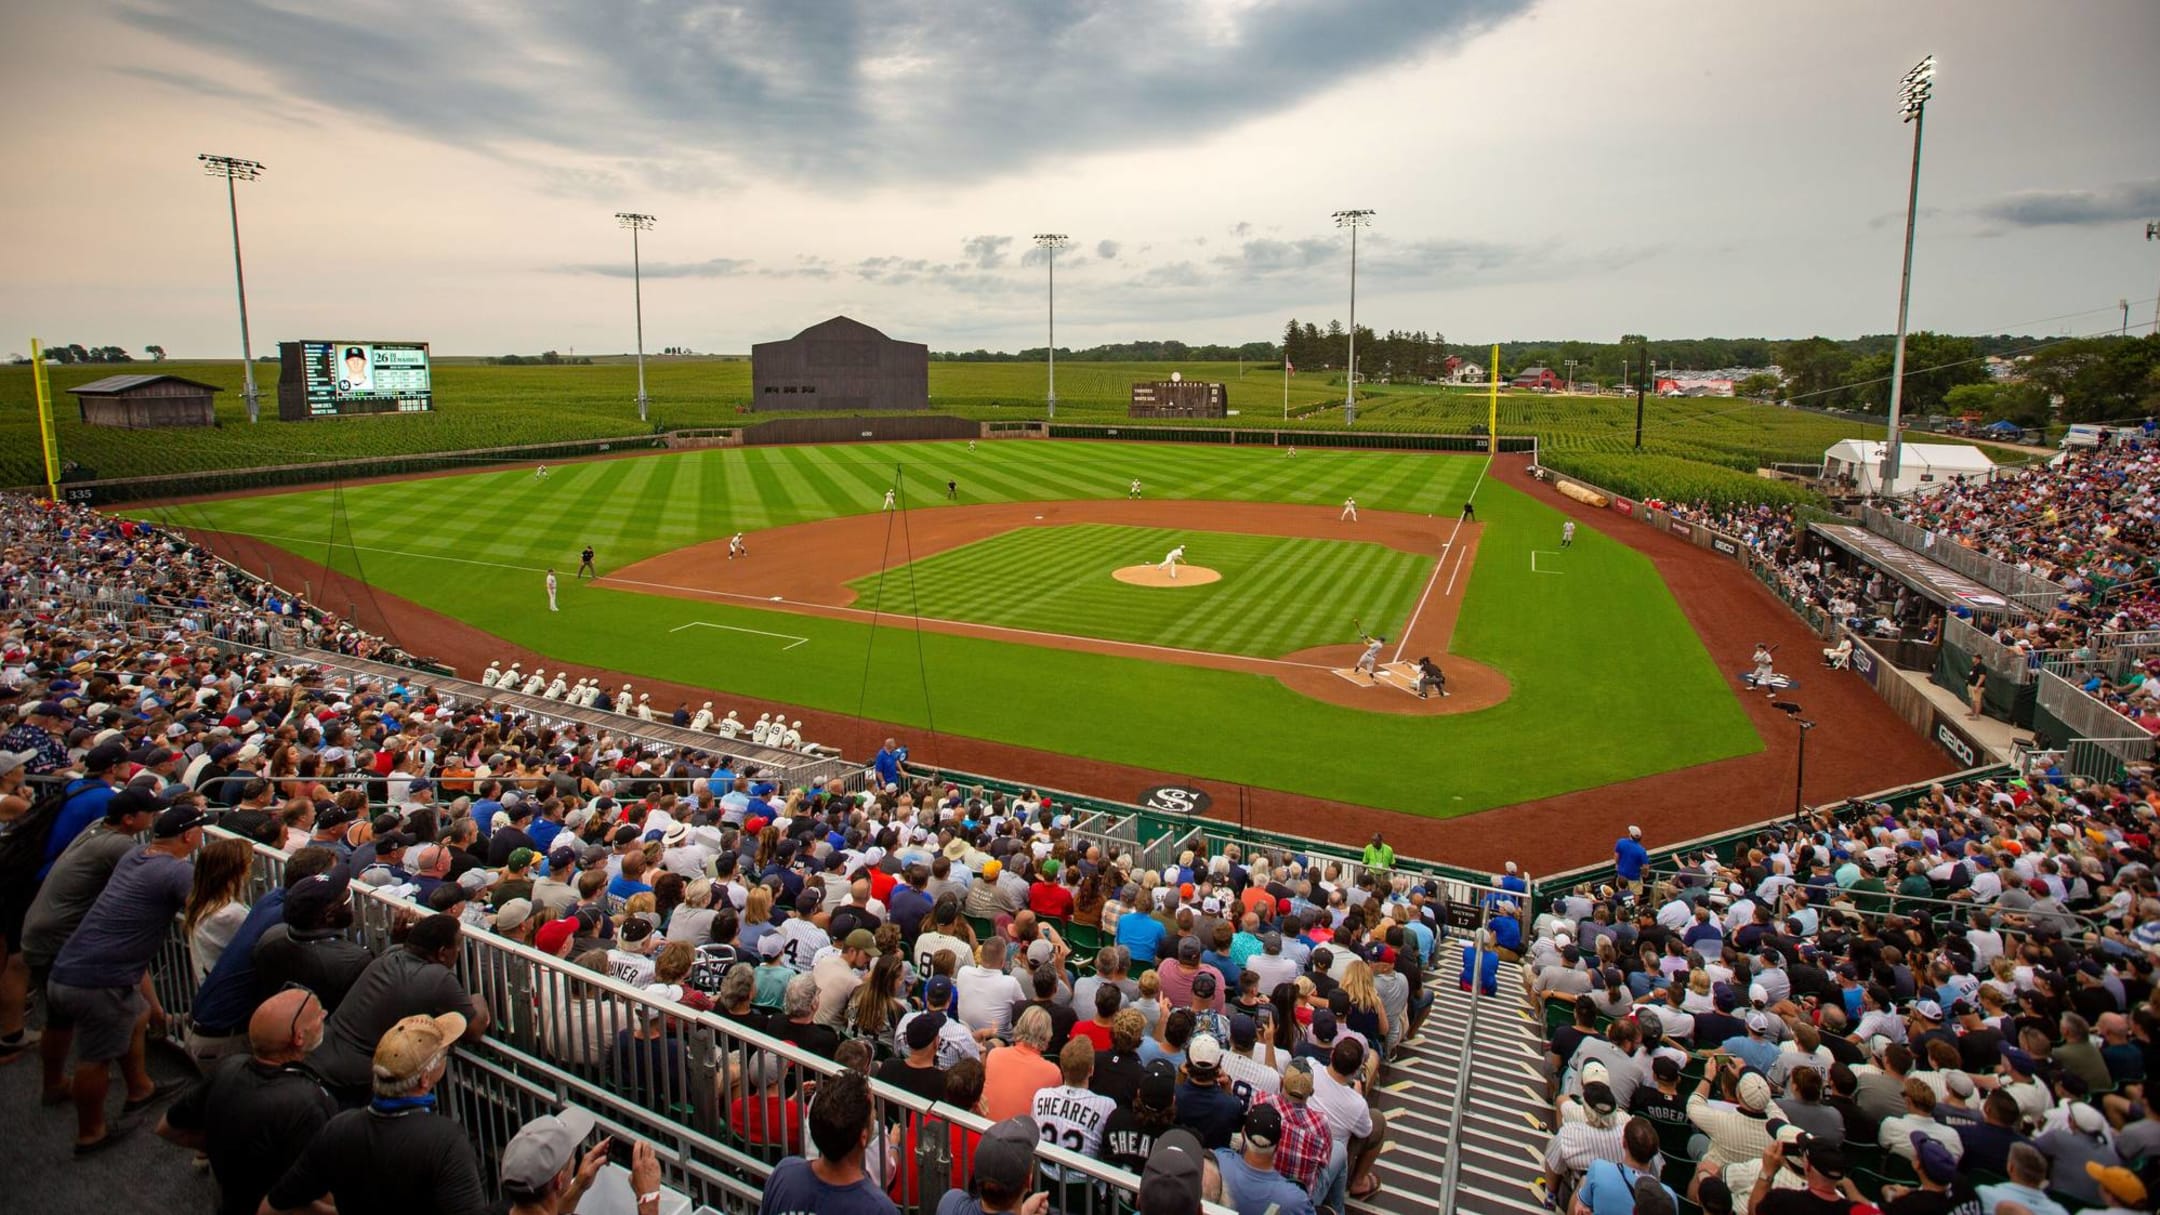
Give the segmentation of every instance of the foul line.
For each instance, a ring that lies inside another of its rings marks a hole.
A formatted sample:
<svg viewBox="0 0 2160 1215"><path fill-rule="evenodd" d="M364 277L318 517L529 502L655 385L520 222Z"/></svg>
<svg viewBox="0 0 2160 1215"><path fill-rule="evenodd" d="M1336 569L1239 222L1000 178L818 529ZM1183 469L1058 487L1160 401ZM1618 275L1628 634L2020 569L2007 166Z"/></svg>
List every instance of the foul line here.
<svg viewBox="0 0 2160 1215"><path fill-rule="evenodd" d="M406 557L437 560L527 572L545 572L549 567L528 566L439 554L418 552L371 546L362 546L347 543L339 546L360 551L373 552ZM200 529L232 536L239 536L261 540L311 544L321 544L325 542L323 537L299 537L237 531L215 528Z"/></svg>
<svg viewBox="0 0 2160 1215"><path fill-rule="evenodd" d="M1455 526L1440 553L1434 572L1410 617L1399 636L1398 646L1390 662L1400 661L1416 623L1420 617L1449 553L1453 549L1463 523L1462 517L1458 515ZM1494 450L1489 452L1487 463L1482 467L1466 501L1472 504L1496 453L1497 436L1493 438ZM1454 578L1450 577L1448 591L1443 594L1452 594ZM1457 567L1459 573L1461 558L1458 554Z"/></svg>
<svg viewBox="0 0 2160 1215"><path fill-rule="evenodd" d="M698 627L727 630L787 640L791 643L780 648L783 652L807 643L809 639L805 637L702 621L693 621L668 630L672 633Z"/></svg>

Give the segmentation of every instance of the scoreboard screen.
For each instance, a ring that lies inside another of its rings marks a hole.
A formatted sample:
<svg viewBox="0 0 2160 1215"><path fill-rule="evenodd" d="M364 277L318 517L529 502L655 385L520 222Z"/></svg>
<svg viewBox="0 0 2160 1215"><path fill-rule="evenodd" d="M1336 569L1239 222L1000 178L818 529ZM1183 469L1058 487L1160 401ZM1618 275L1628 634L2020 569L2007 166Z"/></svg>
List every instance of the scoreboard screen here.
<svg viewBox="0 0 2160 1215"><path fill-rule="evenodd" d="M358 414L431 411L433 407L429 353L427 343L356 340L281 342L280 415L287 421Z"/></svg>

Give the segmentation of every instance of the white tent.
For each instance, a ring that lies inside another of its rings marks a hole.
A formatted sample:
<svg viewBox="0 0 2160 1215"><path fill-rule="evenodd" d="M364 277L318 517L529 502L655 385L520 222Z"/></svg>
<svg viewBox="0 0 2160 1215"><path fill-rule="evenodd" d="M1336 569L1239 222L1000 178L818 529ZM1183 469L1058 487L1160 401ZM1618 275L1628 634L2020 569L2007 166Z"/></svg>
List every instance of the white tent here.
<svg viewBox="0 0 2160 1215"><path fill-rule="evenodd" d="M1899 474L1894 485L1884 487L1880 481L1886 443L1878 440L1847 439L1833 444L1825 453L1823 476L1831 480L1849 479L1860 494L1897 496L1934 492L1958 478L1986 481L1995 476L1995 466L1978 447L1960 444L1937 444L1906 442L1901 445Z"/></svg>

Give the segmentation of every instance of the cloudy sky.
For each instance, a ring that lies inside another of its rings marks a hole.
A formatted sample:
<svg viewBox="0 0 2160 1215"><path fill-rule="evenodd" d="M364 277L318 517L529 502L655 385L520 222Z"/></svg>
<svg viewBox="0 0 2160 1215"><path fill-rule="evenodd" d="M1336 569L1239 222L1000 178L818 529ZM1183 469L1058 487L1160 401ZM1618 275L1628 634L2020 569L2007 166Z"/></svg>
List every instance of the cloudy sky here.
<svg viewBox="0 0 2160 1215"><path fill-rule="evenodd" d="M224 189L199 174L198 151L253 157L269 171L240 192L256 349L297 337L426 338L443 354L631 347L629 240L614 211L657 214L643 245L647 346L734 352L841 311L938 349L1040 344L1045 276L1032 233L1069 233L1057 265L1061 346L1140 338L1244 342L1276 335L1284 318L1344 315L1349 252L1329 213L1357 206L1378 212L1359 249L1359 317L1368 324L1442 331L1452 339L1882 333L1893 327L1910 133L1894 113L1898 77L1926 52L1942 61L1928 128L1913 324L1952 331L2090 332L2114 325L2119 297L2150 327L2160 260L2142 225L2160 217L2160 5L2148 0L1749 0L1098 0L1040 3L939 0L438 0L426 5L369 0L23 0L0 18L0 98L12 164L0 211L12 247L0 264L0 353L39 337L224 357L237 347Z"/></svg>

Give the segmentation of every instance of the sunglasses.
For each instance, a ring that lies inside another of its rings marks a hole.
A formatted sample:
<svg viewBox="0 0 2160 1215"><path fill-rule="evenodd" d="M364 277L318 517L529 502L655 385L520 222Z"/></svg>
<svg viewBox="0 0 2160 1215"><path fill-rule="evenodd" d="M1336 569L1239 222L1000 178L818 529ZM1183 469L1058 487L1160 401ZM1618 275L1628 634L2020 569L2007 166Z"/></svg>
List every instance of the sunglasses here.
<svg viewBox="0 0 2160 1215"><path fill-rule="evenodd" d="M278 995L290 991L298 991L304 993L304 997L297 1006L286 1035L286 1040L290 1041L297 1037L299 1023L306 1015L310 1004L320 1007L319 997L305 984L295 981L288 981L279 990Z"/></svg>

